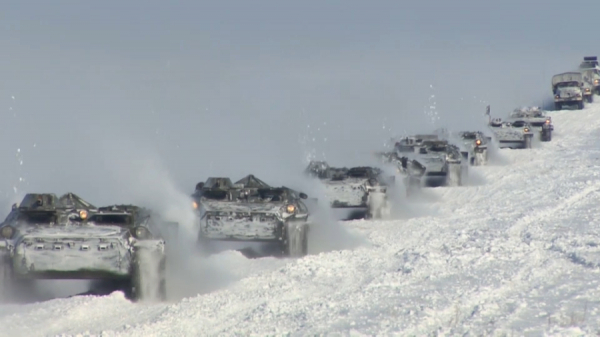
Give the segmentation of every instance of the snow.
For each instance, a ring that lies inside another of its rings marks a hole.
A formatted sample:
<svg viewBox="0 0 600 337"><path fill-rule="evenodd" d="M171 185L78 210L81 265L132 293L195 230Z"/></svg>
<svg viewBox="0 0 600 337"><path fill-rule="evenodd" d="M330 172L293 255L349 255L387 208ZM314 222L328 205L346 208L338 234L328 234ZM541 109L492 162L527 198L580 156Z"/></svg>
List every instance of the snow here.
<svg viewBox="0 0 600 337"><path fill-rule="evenodd" d="M201 280L172 279L176 286L189 282L204 282L207 287L195 293L173 298L167 303L130 303L119 291L102 297L79 296L36 303L0 306L0 336L92 335L115 336L312 335L326 333L349 335L590 335L600 333L600 208L600 105L591 104L581 111L560 111L551 113L556 129L552 143L535 143L532 150L499 150L503 164L469 168L471 179L486 181L470 186L427 190L429 203L414 201L402 206L407 216L401 219L384 221L355 221L342 223L343 228L364 239L365 243L356 248L324 252L299 259L281 259L273 258L247 259L235 251L226 251L203 259L190 258L190 263L197 262Z"/></svg>

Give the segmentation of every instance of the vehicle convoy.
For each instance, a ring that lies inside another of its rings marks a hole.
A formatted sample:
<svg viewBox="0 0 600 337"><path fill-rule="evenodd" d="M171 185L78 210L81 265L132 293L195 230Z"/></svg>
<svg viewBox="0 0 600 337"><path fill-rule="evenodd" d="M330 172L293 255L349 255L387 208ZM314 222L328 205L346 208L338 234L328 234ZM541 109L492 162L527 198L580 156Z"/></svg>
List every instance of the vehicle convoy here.
<svg viewBox="0 0 600 337"><path fill-rule="evenodd" d="M306 175L313 178L319 179L325 189L325 195L332 209L348 209L353 211L353 213L368 218L382 218L390 213L388 198L388 187L396 181L394 177L385 178L381 169L374 167L362 167L342 168L330 167L326 162L320 161L311 161L305 170Z"/></svg>
<svg viewBox="0 0 600 337"><path fill-rule="evenodd" d="M525 121L531 125L531 129L539 133L539 139L544 142L551 141L552 137L552 132L554 131L554 127L552 123L551 117L547 115L546 111L544 111L538 107L523 107L514 110L509 116L507 121L512 122L516 121L521 120Z"/></svg>
<svg viewBox="0 0 600 337"><path fill-rule="evenodd" d="M579 110L583 109L584 105L584 82L583 75L579 72L568 72L554 75L552 81L552 88L556 110L561 110L563 107L571 105L576 105Z"/></svg>
<svg viewBox="0 0 600 337"><path fill-rule="evenodd" d="M150 210L130 205L119 205L97 208L73 193L67 193L59 198L54 194L32 194L26 195L19 205L15 204L4 222L0 226L0 246L2 286L5 294L10 292L33 279L92 279L116 281L124 284L125 295L134 300L149 298L154 299L166 299L166 287L165 268L166 264L165 241L162 236L168 225Z"/></svg>
<svg viewBox="0 0 600 337"><path fill-rule="evenodd" d="M534 135L532 127L527 121L520 119L514 120L511 122L507 121L503 121L499 118L495 118L490 121L489 126L498 142L500 148L523 149L528 149L532 147L532 140Z"/></svg>
<svg viewBox="0 0 600 337"><path fill-rule="evenodd" d="M586 71L591 80L593 87L593 92L600 96L600 67L598 63L597 56L588 56L583 58L585 59L581 63L579 67L580 71Z"/></svg>
<svg viewBox="0 0 600 337"><path fill-rule="evenodd" d="M307 254L308 242L308 233L311 221L308 207L304 202L309 196L286 187L272 187L253 175L249 175L233 184L229 178L221 177L210 177L205 182L196 184L196 190L192 195L192 203L197 214L199 223L198 242L201 247L208 247L209 241L232 241L276 243L280 248L281 253L286 256L299 257Z"/></svg>

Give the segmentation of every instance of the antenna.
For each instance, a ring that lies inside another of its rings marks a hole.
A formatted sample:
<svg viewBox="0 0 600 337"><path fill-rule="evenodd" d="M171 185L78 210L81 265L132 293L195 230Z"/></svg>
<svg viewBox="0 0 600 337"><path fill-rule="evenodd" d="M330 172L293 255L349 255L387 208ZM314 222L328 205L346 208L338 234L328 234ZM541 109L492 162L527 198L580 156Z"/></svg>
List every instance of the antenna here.
<svg viewBox="0 0 600 337"><path fill-rule="evenodd" d="M547 60L544 60L544 66L542 71L543 79L547 78L546 77ZM541 102L540 109L544 110L544 95L542 94L541 98ZM543 81L542 82L543 84Z"/></svg>

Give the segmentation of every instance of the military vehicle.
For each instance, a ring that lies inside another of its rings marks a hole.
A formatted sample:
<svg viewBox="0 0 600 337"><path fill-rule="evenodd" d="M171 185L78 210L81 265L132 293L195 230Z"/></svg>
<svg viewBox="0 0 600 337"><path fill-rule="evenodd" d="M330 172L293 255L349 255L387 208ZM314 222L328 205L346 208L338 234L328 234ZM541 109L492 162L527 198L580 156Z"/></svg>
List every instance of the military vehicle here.
<svg viewBox="0 0 600 337"><path fill-rule="evenodd" d="M468 150L463 151L457 146L442 138L450 138L449 133L445 130L436 130L436 132L431 134L425 134L403 137L399 139L393 139L395 142L393 152L388 152L378 153L377 155L386 162L391 162L396 163L400 173L405 177L405 185L412 188L418 185L428 187L453 186L458 186L462 185L465 177L468 176Z"/></svg>
<svg viewBox="0 0 600 337"><path fill-rule="evenodd" d="M479 166L487 164L488 160L488 145L491 141L491 137L486 136L482 131L462 131L455 134L457 139L458 138L461 150L461 154L466 152L466 156L463 154L463 158L467 159L470 165Z"/></svg>
<svg viewBox="0 0 600 337"><path fill-rule="evenodd" d="M582 74L583 84L582 89L584 100L589 103L592 103L594 100L594 70L592 69L581 69L578 71Z"/></svg>
<svg viewBox="0 0 600 337"><path fill-rule="evenodd" d="M196 190L192 195L192 204L198 216L199 225L198 242L201 247L206 247L210 241L231 241L275 243L279 245L282 254L286 256L299 257L306 255L308 246L308 233L310 226L309 211L307 206L304 202L308 197L305 193L301 193L286 187L273 187L251 174L233 184L230 178L222 177L212 177L196 185Z"/></svg>
<svg viewBox="0 0 600 337"><path fill-rule="evenodd" d="M600 67L598 63L597 56L589 56L584 58L579 67L580 71L585 70L590 78L593 86L593 91L598 95L600 95Z"/></svg>
<svg viewBox="0 0 600 337"><path fill-rule="evenodd" d="M420 189L423 184L426 167L419 162L418 160L414 159L395 151L388 152L379 152L375 153L376 157L385 163L394 165L397 171L402 177L405 188L406 196L409 196Z"/></svg>
<svg viewBox="0 0 600 337"><path fill-rule="evenodd" d="M458 147L450 143L446 140L441 140L425 140L418 146L415 159L425 167L424 179L423 183L427 187L454 186L461 186L465 177L468 175L468 168L466 160L463 160L464 156Z"/></svg>
<svg viewBox="0 0 600 337"><path fill-rule="evenodd" d="M494 134L494 138L498 141L499 148L524 149L528 149L532 147L532 140L534 135L532 127L527 121L521 119L515 120L511 122L507 121L503 121L499 118L495 118L490 121L489 126Z"/></svg>
<svg viewBox="0 0 600 337"><path fill-rule="evenodd" d="M167 225L150 211L136 206L122 206L96 207L73 193L67 193L59 198L55 194L45 193L40 194L32 193L26 195L19 205L14 204L12 210L0 227L0 274L3 279L2 286L5 293L16 287L25 280L42 279L90 279L124 281L126 295L133 300L148 299L166 299L165 274L165 241L161 236Z"/></svg>
<svg viewBox="0 0 600 337"><path fill-rule="evenodd" d="M551 118L545 111L538 107L521 107L523 108L516 109L511 113L507 121L512 122L516 121L521 120L525 121L531 125L532 130L539 132L539 139L544 142L551 141L552 137L552 133L554 129Z"/></svg>
<svg viewBox="0 0 600 337"><path fill-rule="evenodd" d="M382 218L389 213L388 192L388 187L395 181L394 177L385 178L381 169L374 167L370 167L366 166L346 168L330 167L326 162L320 161L311 161L305 170L306 175L313 178L319 179L325 189L325 194L331 208L336 209L348 209L354 211L351 217L356 218L363 214L365 218Z"/></svg>
<svg viewBox="0 0 600 337"><path fill-rule="evenodd" d="M576 105L578 109L583 109L584 105L584 82L583 75L579 72L566 72L553 76L552 81L552 91L554 96L555 106L556 110L560 110L565 106L572 105Z"/></svg>

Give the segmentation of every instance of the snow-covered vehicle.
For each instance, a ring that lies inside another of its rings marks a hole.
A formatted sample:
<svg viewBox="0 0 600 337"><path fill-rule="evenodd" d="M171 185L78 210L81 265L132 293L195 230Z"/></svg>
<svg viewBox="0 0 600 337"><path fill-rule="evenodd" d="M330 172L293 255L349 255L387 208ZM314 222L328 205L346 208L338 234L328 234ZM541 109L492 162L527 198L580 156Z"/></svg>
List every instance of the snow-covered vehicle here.
<svg viewBox="0 0 600 337"><path fill-rule="evenodd" d="M452 144L447 140L440 138L450 138L445 130L437 130L436 133L410 136L395 140L394 146L394 150L390 152L378 153L378 156L386 162L395 162L399 170L405 177L405 183L410 182L407 186L412 187L416 186L417 180L420 185L427 187L452 186L458 186L462 185L463 180L468 174L468 151L463 151L457 146Z"/></svg>
<svg viewBox="0 0 600 337"><path fill-rule="evenodd" d="M389 152L379 152L375 154L378 159L387 164L392 164L400 175L402 176L403 181L406 191L406 195L408 196L421 187L426 170L425 166L422 164L412 156L412 158L396 151L391 151Z"/></svg>
<svg viewBox="0 0 600 337"><path fill-rule="evenodd" d="M489 124L490 128L494 134L495 138L498 142L500 148L523 149L528 149L532 147L532 140L534 135L532 127L529 123L521 119L515 120L511 122L507 121L503 121L499 118L493 118Z"/></svg>
<svg viewBox="0 0 600 337"><path fill-rule="evenodd" d="M320 161L311 161L305 170L305 174L310 177L319 179L325 188L325 193L331 207L335 209L353 209L360 212L364 211L366 218L381 218L385 216L389 213L389 208L387 190L390 184L394 183L395 177L385 178L381 169L374 167L359 167L345 168L330 167L326 162Z"/></svg>
<svg viewBox="0 0 600 337"><path fill-rule="evenodd" d="M593 94L594 96L594 70L590 69L579 69L580 73L582 74L583 82L582 90L584 98L588 103L592 103L594 99Z"/></svg>
<svg viewBox="0 0 600 337"><path fill-rule="evenodd" d="M427 187L452 186L461 186L463 183L463 179L468 173L468 166L466 160L463 160L463 155L458 147L445 140L424 140L417 148L416 156L413 158L425 167L424 177L421 182Z"/></svg>
<svg viewBox="0 0 600 337"><path fill-rule="evenodd" d="M597 56L589 56L584 58L579 67L580 70L585 70L590 78L593 86L593 90L596 94L600 95L600 67L598 63Z"/></svg>
<svg viewBox="0 0 600 337"><path fill-rule="evenodd" d="M552 81L552 88L555 104L555 108L559 110L568 105L576 105L579 109L583 109L584 105L584 84L583 75L579 72L566 72L553 76Z"/></svg>
<svg viewBox="0 0 600 337"><path fill-rule="evenodd" d="M124 282L126 295L135 300L147 298L158 299L166 299L165 267L166 263L165 244L162 234L167 231L168 224L149 210L135 206L111 206L97 208L73 193L65 194L59 198L54 194L32 194L26 195L19 205L15 204L6 219L0 226L0 245L2 286L6 292L18 286L25 280L38 279L97 279Z"/></svg>
<svg viewBox="0 0 600 337"><path fill-rule="evenodd" d="M521 107L523 108L516 109L511 113L507 121L512 122L522 120L528 122L531 126L532 130L539 132L540 140L544 142L551 141L552 137L552 133L554 129L551 118L545 111L538 107Z"/></svg>
<svg viewBox="0 0 600 337"><path fill-rule="evenodd" d="M236 241L277 243L281 248L281 252L287 256L303 256L307 254L308 240L308 233L310 225L309 212L307 205L303 201L309 196L286 187L272 187L251 174L233 184L229 178L219 177L208 178L206 182L197 184L196 191L192 194L193 206L197 213L199 221L198 243L202 246L211 241Z"/></svg>
<svg viewBox="0 0 600 337"><path fill-rule="evenodd" d="M457 133L457 137L461 145L461 153L467 152L466 158L470 165L477 166L485 165L488 161L488 145L491 141L491 137L486 136L483 132L479 131L463 131ZM465 157L463 154L463 158Z"/></svg>

